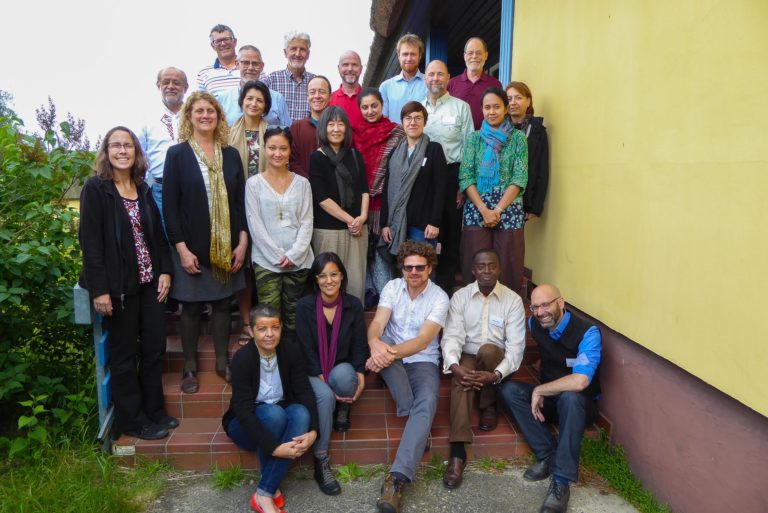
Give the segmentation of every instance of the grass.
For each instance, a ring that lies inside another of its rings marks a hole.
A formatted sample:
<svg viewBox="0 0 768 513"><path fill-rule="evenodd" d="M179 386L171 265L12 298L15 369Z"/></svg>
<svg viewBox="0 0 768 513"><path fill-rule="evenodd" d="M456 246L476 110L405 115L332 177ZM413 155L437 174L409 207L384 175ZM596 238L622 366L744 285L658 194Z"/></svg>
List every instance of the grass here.
<svg viewBox="0 0 768 513"><path fill-rule="evenodd" d="M372 465L360 466L354 462L338 467L337 472L337 476L338 480L344 483L349 483L355 480L360 479L367 481L374 477L382 474L386 471L386 467L383 465Z"/></svg>
<svg viewBox="0 0 768 513"><path fill-rule="evenodd" d="M246 478L246 476L239 466L232 466L226 469L219 469L217 466L213 468L213 473L212 475L214 488L222 490L230 490L241 484Z"/></svg>
<svg viewBox="0 0 768 513"><path fill-rule="evenodd" d="M497 473L502 472L506 469L507 465L506 461L502 459L497 459L486 456L478 459L474 462L474 466L479 469L488 472Z"/></svg>
<svg viewBox="0 0 768 513"><path fill-rule="evenodd" d="M581 447L581 462L587 468L596 472L605 479L616 492L638 509L642 513L669 513L672 511L665 505L660 505L651 492L644 488L641 482L634 476L629 467L628 461L620 445L611 445L605 432L601 430L598 439L584 438Z"/></svg>
<svg viewBox="0 0 768 513"><path fill-rule="evenodd" d="M429 463L421 466L419 470L419 477L428 482L442 479L446 469L446 465L442 458L437 455L433 455Z"/></svg>
<svg viewBox="0 0 768 513"><path fill-rule="evenodd" d="M163 487L168 467L164 464L155 463L139 464L133 469L120 468L116 459L101 453L97 446L84 445L79 447L48 448L42 451L40 457L33 462L15 465L4 462L0 464L0 513L21 512L26 513L47 512L68 513L113 512L128 513L144 511L150 502L158 496Z"/></svg>

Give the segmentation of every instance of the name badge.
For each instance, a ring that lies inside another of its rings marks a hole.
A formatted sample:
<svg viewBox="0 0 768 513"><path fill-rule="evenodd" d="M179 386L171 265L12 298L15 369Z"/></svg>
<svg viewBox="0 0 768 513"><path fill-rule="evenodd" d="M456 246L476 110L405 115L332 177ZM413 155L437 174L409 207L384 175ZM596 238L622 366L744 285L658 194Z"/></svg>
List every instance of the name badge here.
<svg viewBox="0 0 768 513"><path fill-rule="evenodd" d="M576 359L574 358L566 358L566 366L570 368L574 367L574 366L576 363Z"/></svg>
<svg viewBox="0 0 768 513"><path fill-rule="evenodd" d="M424 157L421 165L423 168L426 164L428 159L426 158L428 157Z"/></svg>
<svg viewBox="0 0 768 513"><path fill-rule="evenodd" d="M490 316L489 321L490 325L501 328L505 327L504 326L504 322L502 318L494 316Z"/></svg>
<svg viewBox="0 0 768 513"><path fill-rule="evenodd" d="M447 125L452 125L456 124L456 117L454 116L444 116L442 119L442 124Z"/></svg>

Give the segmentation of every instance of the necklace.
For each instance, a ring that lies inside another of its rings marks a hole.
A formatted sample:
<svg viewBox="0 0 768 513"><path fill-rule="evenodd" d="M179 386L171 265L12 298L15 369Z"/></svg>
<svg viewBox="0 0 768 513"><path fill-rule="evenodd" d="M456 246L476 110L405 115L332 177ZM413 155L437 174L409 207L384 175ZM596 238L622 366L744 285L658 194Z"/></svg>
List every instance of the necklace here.
<svg viewBox="0 0 768 513"><path fill-rule="evenodd" d="M260 355L260 363L261 367L265 372L270 373L274 371L277 366L276 354L273 354L267 357Z"/></svg>

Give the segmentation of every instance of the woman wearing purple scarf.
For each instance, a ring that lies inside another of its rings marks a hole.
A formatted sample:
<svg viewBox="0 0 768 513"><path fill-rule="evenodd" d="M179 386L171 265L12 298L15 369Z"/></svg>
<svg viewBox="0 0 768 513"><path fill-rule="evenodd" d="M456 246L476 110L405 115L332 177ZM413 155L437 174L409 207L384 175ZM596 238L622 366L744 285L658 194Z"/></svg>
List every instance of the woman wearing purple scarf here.
<svg viewBox="0 0 768 513"><path fill-rule="evenodd" d="M502 266L500 282L520 294L523 274L524 244L523 228L524 224L523 193L527 184L527 143L525 135L519 130L515 130L507 118L508 100L506 93L501 88L489 88L483 93L482 102L484 120L480 130L473 132L465 142L459 174L459 187L469 199L464 206L462 239L461 243L462 271L465 282L472 276L471 269L474 253L481 248L494 248L499 255Z"/></svg>
<svg viewBox="0 0 768 513"><path fill-rule="evenodd" d="M314 445L315 467L314 476L322 492L328 495L338 495L341 490L330 469L328 449L332 428L338 431L346 431L350 426L350 407L360 396L365 386L364 371L369 349L367 339L362 305L358 298L346 293L347 278L345 266L337 254L330 252L325 252L316 256L310 271L314 279L314 293L301 299L297 304L296 315L297 339L305 355L310 382L316 397L319 417L319 437Z"/></svg>

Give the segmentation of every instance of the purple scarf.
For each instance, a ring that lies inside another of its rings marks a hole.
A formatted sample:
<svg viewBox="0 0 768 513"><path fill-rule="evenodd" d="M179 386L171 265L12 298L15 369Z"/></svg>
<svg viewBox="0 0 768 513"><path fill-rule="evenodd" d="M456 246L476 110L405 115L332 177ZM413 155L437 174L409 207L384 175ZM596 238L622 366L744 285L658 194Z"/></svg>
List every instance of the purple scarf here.
<svg viewBox="0 0 768 513"><path fill-rule="evenodd" d="M327 382L330 373L334 366L336 357L341 320L342 300L342 295L340 292L335 301L328 303L324 301L319 291L316 296L316 314L318 338L320 364L322 374ZM322 308L331 308L336 306L336 310L333 319L330 345L328 342L326 325L327 321Z"/></svg>

